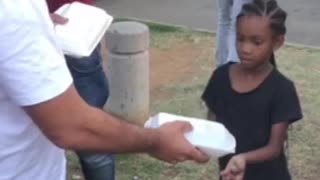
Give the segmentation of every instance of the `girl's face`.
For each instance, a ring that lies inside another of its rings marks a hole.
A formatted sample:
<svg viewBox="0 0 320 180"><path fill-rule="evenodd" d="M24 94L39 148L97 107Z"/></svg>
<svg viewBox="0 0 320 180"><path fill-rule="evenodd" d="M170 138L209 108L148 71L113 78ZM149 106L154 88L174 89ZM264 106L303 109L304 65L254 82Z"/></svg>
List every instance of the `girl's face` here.
<svg viewBox="0 0 320 180"><path fill-rule="evenodd" d="M239 57L242 65L248 68L255 68L261 65L268 63L272 53L282 45L283 41L283 36L275 37L272 32L270 25L270 21L267 17L253 16L245 16L240 18L237 24L237 37L236 46Z"/></svg>

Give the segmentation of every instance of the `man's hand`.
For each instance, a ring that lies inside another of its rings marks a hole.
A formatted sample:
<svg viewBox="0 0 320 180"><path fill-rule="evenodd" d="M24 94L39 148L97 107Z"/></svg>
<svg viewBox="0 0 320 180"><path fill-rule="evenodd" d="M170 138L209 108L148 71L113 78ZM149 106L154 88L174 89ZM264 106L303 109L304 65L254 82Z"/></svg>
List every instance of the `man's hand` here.
<svg viewBox="0 0 320 180"><path fill-rule="evenodd" d="M210 159L197 149L190 144L185 138L184 134L192 130L192 127L190 123L182 122L174 122L172 123L167 123L163 125L158 129L159 133L159 139L157 143L156 147L150 154L155 157L161 160L174 164L187 160L194 160L200 163L205 163Z"/></svg>
<svg viewBox="0 0 320 180"><path fill-rule="evenodd" d="M68 19L64 17L57 14L52 13L51 12L50 17L52 21L55 25L63 25L67 23L68 21Z"/></svg>
<svg viewBox="0 0 320 180"><path fill-rule="evenodd" d="M229 160L229 161L225 169L221 172L222 180L243 180L246 166L246 161L244 155L240 155L242 154L234 156Z"/></svg>

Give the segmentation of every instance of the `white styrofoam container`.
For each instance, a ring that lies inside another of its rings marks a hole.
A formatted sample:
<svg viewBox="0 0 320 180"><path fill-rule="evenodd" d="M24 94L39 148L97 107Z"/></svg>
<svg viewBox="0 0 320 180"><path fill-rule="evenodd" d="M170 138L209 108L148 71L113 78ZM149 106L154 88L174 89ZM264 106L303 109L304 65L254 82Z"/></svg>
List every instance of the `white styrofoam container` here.
<svg viewBox="0 0 320 180"><path fill-rule="evenodd" d="M185 134L186 139L193 145L198 148L206 154L211 157L216 158L222 157L228 154L231 154L235 152L236 145L236 141L234 137L221 123L200 119L188 117L181 116L167 113L160 113L155 116L151 117L145 124L145 128L157 128L164 124L164 123L176 121L184 121L189 122L193 125L193 130Z"/></svg>
<svg viewBox="0 0 320 180"><path fill-rule="evenodd" d="M56 25L55 30L57 43L64 53L65 54L79 58L84 57L88 57L93 51L103 37L106 31L110 26L114 18L104 10L100 8L90 5L78 2L74 2L65 4L55 11L55 13L64 17L68 18L68 22L63 25Z"/></svg>

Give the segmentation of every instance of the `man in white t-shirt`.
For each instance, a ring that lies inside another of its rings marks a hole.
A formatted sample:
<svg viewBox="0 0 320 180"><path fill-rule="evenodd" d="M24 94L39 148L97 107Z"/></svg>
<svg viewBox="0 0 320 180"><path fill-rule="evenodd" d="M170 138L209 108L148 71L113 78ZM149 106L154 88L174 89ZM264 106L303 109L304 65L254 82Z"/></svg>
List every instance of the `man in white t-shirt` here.
<svg viewBox="0 0 320 180"><path fill-rule="evenodd" d="M45 0L8 0L0 2L0 139L0 180L65 180L66 163L63 149L83 150L88 151L117 153L138 152L146 152L161 160L173 163L189 159L204 162L209 159L188 143L183 134L191 129L190 124L179 122L167 124L156 130L145 129L125 123L98 109L88 106L78 95L72 83L72 79L66 65L62 53L56 46L52 24L47 9Z"/></svg>

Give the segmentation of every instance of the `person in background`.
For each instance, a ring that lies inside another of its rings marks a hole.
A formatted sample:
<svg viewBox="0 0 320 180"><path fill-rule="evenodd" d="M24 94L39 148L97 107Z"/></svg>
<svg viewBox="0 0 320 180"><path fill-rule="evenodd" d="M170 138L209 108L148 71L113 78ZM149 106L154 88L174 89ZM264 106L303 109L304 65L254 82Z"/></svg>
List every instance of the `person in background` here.
<svg viewBox="0 0 320 180"><path fill-rule="evenodd" d="M235 28L236 18L240 11L243 4L245 3L252 2L252 0L217 0L218 10L218 20L217 37L216 44L217 42L216 53L216 66L219 67L229 62L239 62L239 58L236 49L236 37Z"/></svg>

